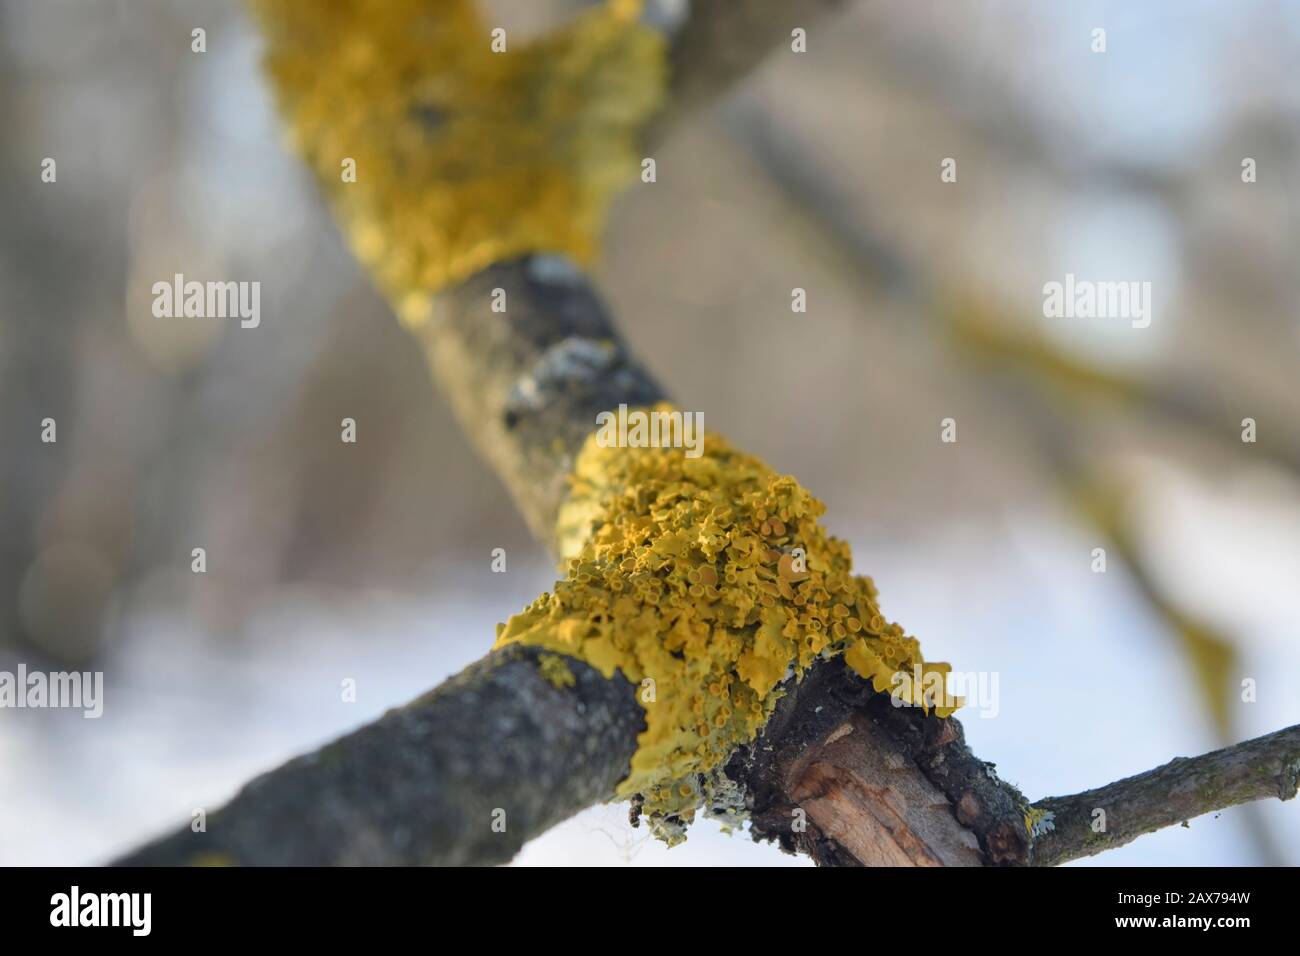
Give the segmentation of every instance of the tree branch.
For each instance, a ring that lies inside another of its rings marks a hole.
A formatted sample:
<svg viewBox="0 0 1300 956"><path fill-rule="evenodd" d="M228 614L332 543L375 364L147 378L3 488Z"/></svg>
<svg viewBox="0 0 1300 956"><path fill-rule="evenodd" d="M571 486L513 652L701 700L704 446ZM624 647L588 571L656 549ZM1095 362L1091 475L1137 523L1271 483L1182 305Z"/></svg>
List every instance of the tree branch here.
<svg viewBox="0 0 1300 956"><path fill-rule="evenodd" d="M116 865L489 865L509 861L525 842L586 807L607 798L625 774L645 717L630 685L619 674L609 681L580 661L567 661L575 684L559 689L538 672L538 650L516 646L493 652L431 692L315 752L297 758L251 781L224 807L208 816L206 832L195 833L187 826L116 861Z"/></svg>
<svg viewBox="0 0 1300 956"><path fill-rule="evenodd" d="M1034 865L1050 866L1122 846L1143 835L1210 812L1253 801L1272 798L1287 800L1296 797L1300 770L1300 725L1193 758L1177 758L1159 768L1072 796L1046 798L1034 804L1034 809L1051 814L1051 829L1035 840L1032 857ZM1104 810L1105 831L1093 832L1095 810Z"/></svg>
<svg viewBox="0 0 1300 956"><path fill-rule="evenodd" d="M610 799L627 769L644 716L622 677L606 683L583 662L567 661L580 682L571 691L556 690L537 671L535 653L495 652L428 695L329 746L264 774L209 819L206 834L185 828L119 861L123 866L217 862L256 865L487 863L507 861L524 842L591 804ZM994 799L991 784L980 804L1003 810L1000 815L972 811L959 821L945 798L958 751L935 750L956 740L974 779L986 781L985 766L966 752L958 724L892 708L837 660L818 665L784 700L762 737L733 769L742 793L757 793L755 835L774 838L823 862L898 863L904 854L945 864L978 862L977 848L996 830L990 859L1007 863L1022 859L1025 850L1005 849L1015 798ZM514 494L529 522L549 539L575 451L593 427L596 413L624 402L641 405L663 394L628 352L584 276L554 257L535 256L496 265L446 294L418 332L435 372L462 420ZM856 802L845 805L836 794L809 808L809 838L791 839L777 811L812 797L828 773ZM510 305L506 313L490 312L491 289L505 287ZM494 808L506 810L506 834L489 830ZM879 811L881 823L867 830L867 814ZM943 763L938 777L917 762ZM848 720L856 730L852 741L839 729ZM875 717L855 713L875 700Z"/></svg>
<svg viewBox="0 0 1300 956"><path fill-rule="evenodd" d="M557 688L540 672L541 651L515 646L492 653L434 691L347 736L252 781L197 834L187 827L118 860L118 864L482 864L508 861L527 840L594 802L609 799L627 770L644 717L629 685L620 676L609 682L580 661L568 660L574 686ZM736 792L714 795L713 810L724 818L749 809L755 835L810 854L821 863L940 865L1021 864L1034 853L1022 816L1024 799L967 750L959 722L928 717L914 708L895 708L835 660L819 663L788 693L757 740L733 756L726 769ZM496 265L442 295L428 315L411 323L462 423L498 471L538 536L549 543L575 451L594 427L595 414L623 403L645 405L664 396L628 351L583 275L556 256L530 256ZM696 0L697 36L708 37L729 10L770 6ZM511 307L504 313L490 312L491 291L505 288ZM1295 791L1295 761L1285 770ZM715 55L708 41L697 56ZM833 5L809 0L806 10Z"/></svg>
<svg viewBox="0 0 1300 956"><path fill-rule="evenodd" d="M619 676L609 682L580 661L567 660L576 684L558 689L538 672L538 649L514 646L492 653L427 695L352 734L252 781L197 834L186 827L117 861L115 865L486 865L509 861L525 842L586 807L610 798L627 769L644 718L631 686ZM959 721L928 716L916 708L897 708L836 660L820 662L785 697L758 738L732 756L725 773L738 786L755 840L775 840L788 852L805 852L821 865L913 866L1052 865L1124 845L1139 836L1206 813L1252 800L1295 797L1300 776L1300 726L1192 759L1180 758L1154 770L1082 794L1044 799L1032 805L1044 824L1035 838L1026 829L1024 796L968 750ZM734 822L736 808L719 801L711 815ZM1107 832L1092 833L1095 808L1106 810ZM505 830L492 829L499 809Z"/></svg>
<svg viewBox="0 0 1300 956"><path fill-rule="evenodd" d="M414 331L425 350L434 377L468 435L502 479L538 540L553 545L558 512L577 451L595 426L597 414L626 402L630 406L650 405L665 398L665 393L633 358L585 276L562 256L530 256L495 265L440 295L429 321ZM492 289L503 288L509 308L503 313L491 312Z"/></svg>

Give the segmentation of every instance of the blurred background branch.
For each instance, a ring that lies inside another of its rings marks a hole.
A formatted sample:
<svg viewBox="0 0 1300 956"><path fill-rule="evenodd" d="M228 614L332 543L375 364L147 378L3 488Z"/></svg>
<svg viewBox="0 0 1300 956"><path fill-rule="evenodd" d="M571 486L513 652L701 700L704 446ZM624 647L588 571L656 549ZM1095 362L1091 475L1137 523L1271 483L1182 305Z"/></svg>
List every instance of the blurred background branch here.
<svg viewBox="0 0 1300 956"><path fill-rule="evenodd" d="M1147 833L1190 820L1207 813L1258 800L1294 800L1300 775L1300 725L1193 758L1178 758L1161 767L1084 793L1038 801L1032 809L1050 816L1053 825L1034 842L1035 865L1050 866L1115 849Z"/></svg>

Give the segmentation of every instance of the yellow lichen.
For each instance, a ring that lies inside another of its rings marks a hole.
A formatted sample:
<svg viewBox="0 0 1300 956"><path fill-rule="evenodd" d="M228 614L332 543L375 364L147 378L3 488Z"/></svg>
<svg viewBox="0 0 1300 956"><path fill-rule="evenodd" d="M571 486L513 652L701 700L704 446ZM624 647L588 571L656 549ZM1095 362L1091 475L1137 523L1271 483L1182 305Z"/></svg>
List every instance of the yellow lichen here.
<svg viewBox="0 0 1300 956"><path fill-rule="evenodd" d="M949 666L923 662L917 641L882 616L872 579L852 574L849 547L827 534L817 520L825 508L791 477L783 476L710 433L701 458L686 458L681 449L603 447L591 435L577 458L570 496L560 513L560 536L569 574L553 590L498 628L497 645L528 643L586 661L608 678L618 671L637 687L647 721L619 795L641 794L651 818L690 821L701 802L702 776L721 766L737 746L753 739L772 712L787 678L801 676L816 659L839 654L876 688L945 716L955 708L949 699L934 697L934 681L896 681L895 673L945 675Z"/></svg>
<svg viewBox="0 0 1300 956"><path fill-rule="evenodd" d="M563 656L552 654L541 654L538 658L539 670L542 676L555 687L561 689L575 685L576 679Z"/></svg>
<svg viewBox="0 0 1300 956"><path fill-rule="evenodd" d="M527 44L507 36L504 52L493 52L493 24L482 21L472 0L251 0L267 39L266 63L290 129L291 142L313 168L335 204L357 257L368 266L405 321L417 324L427 315L427 294L503 259L531 252L565 253L584 263L591 260L607 203L636 168L635 135L662 98L666 73L664 42L656 31L638 22L641 0L619 0L585 11L561 31ZM344 160L355 162L355 182L343 181Z"/></svg>

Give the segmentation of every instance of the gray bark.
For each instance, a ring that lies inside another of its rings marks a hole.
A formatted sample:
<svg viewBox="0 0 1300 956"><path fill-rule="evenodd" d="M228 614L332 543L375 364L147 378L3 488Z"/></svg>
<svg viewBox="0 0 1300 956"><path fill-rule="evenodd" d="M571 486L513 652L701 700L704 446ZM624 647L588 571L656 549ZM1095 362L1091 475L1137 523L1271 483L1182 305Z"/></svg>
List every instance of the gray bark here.
<svg viewBox="0 0 1300 956"><path fill-rule="evenodd" d="M488 865L509 861L527 841L577 812L610 796L627 769L645 718L631 686L618 674L611 682L580 661L568 662L576 684L558 689L537 671L538 650L516 646L493 652L431 692L315 752L297 758L251 781L225 806L207 817L207 832L195 833L188 825L120 859L114 865Z"/></svg>

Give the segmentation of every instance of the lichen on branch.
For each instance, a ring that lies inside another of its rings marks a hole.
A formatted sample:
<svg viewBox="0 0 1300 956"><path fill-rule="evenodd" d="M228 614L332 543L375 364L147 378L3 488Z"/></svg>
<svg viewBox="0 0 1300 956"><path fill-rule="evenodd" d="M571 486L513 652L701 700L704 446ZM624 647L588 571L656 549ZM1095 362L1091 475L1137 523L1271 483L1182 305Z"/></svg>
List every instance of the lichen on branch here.
<svg viewBox="0 0 1300 956"><path fill-rule="evenodd" d="M647 723L618 796L637 796L659 835L674 843L705 800L711 774L764 726L789 681L803 675L816 660L843 654L846 663L880 690L945 717L957 706L941 689L949 665L923 662L918 641L882 616L872 578L853 574L849 545L827 534L818 521L825 507L798 483L709 433L701 457L689 459L680 448L606 447L593 434L577 457L570 496L561 510L559 536L568 576L499 628L497 646L523 642L581 659L609 678L617 671L638 687ZM898 682L898 672L936 678Z"/></svg>
<svg viewBox="0 0 1300 956"><path fill-rule="evenodd" d="M666 50L662 35L638 21L641 0L614 0L581 13L562 29L529 43L508 36L493 50L493 24L483 21L473 0L250 0L267 38L266 61L294 147L311 166L333 202L355 252L408 322L427 314L429 294L499 261L533 252L565 253L580 263L591 262L608 201L637 169L637 133L661 102L666 82ZM341 163L355 161L355 181L343 181Z"/></svg>

